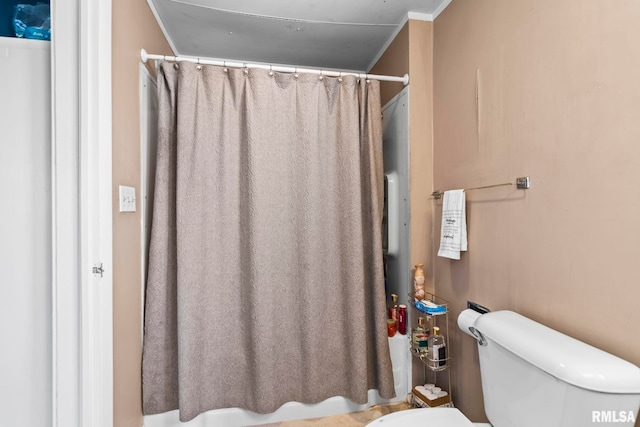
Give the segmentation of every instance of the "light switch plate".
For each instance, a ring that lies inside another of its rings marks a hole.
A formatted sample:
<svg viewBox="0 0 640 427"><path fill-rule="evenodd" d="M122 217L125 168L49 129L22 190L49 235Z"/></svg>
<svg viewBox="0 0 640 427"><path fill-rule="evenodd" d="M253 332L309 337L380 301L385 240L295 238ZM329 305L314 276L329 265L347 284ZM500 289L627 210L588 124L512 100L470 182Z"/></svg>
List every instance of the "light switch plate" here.
<svg viewBox="0 0 640 427"><path fill-rule="evenodd" d="M133 187L119 185L119 207L120 212L136 212L136 203L135 188Z"/></svg>

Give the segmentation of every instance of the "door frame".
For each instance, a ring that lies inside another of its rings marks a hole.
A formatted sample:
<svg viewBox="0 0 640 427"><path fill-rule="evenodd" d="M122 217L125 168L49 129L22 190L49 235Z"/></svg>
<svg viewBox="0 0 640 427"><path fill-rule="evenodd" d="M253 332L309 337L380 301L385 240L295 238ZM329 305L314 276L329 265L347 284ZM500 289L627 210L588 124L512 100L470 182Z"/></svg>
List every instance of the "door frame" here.
<svg viewBox="0 0 640 427"><path fill-rule="evenodd" d="M53 27L51 64L52 86L52 346L52 386L53 412L52 423L54 427L113 426L112 266L111 97L111 0L51 0L51 14ZM102 276L92 271L97 264L102 264Z"/></svg>

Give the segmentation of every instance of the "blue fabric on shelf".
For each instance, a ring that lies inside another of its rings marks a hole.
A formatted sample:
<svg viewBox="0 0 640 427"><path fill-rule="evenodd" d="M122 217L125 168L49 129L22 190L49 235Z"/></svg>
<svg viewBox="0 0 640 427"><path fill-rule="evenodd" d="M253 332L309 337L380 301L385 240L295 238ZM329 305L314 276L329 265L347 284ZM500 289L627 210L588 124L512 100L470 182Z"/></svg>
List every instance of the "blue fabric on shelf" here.
<svg viewBox="0 0 640 427"><path fill-rule="evenodd" d="M447 310L446 306L436 304L429 301L424 300L420 301L414 301L414 307L418 310L424 313L431 314L441 314L446 312Z"/></svg>

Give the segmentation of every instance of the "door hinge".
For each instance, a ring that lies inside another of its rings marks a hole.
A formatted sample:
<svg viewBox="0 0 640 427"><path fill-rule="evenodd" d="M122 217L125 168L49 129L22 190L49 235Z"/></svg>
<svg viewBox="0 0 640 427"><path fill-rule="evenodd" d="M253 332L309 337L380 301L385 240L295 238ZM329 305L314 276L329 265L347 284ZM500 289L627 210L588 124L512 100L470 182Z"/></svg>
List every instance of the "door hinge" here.
<svg viewBox="0 0 640 427"><path fill-rule="evenodd" d="M92 272L95 277L103 277L104 270L103 265L103 263L99 262L101 263L95 263L92 268Z"/></svg>

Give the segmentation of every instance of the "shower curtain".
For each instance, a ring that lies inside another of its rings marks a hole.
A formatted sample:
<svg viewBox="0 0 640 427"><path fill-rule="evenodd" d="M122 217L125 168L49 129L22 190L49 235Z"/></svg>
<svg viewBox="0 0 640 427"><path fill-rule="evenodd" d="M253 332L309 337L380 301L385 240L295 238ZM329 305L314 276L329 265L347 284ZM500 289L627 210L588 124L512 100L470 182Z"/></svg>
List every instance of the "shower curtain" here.
<svg viewBox="0 0 640 427"><path fill-rule="evenodd" d="M143 402L145 415L179 409L182 422L210 409L238 407L269 414L288 401L315 403L333 396L343 396L357 403L367 403L367 390L376 388L384 399L395 395L387 337L380 226L383 194L381 116L378 81L362 81L353 76L330 78L314 75L277 73L256 69L230 69L186 63L158 65L159 118L159 140L146 304L143 361Z"/></svg>

